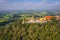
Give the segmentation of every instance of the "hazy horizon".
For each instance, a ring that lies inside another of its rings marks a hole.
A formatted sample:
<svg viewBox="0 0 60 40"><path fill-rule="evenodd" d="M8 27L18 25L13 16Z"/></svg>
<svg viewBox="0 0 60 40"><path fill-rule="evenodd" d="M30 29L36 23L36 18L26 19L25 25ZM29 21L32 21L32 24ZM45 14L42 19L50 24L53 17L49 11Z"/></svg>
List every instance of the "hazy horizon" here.
<svg viewBox="0 0 60 40"><path fill-rule="evenodd" d="M0 0L0 10L47 10L45 9L50 10L60 10L60 0Z"/></svg>

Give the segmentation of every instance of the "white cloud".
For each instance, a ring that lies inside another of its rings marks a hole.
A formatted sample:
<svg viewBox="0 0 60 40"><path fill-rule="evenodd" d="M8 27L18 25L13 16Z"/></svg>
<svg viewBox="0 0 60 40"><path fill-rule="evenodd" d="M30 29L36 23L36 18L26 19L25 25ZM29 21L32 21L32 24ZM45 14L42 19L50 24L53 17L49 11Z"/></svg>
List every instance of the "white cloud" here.
<svg viewBox="0 0 60 40"><path fill-rule="evenodd" d="M55 2L55 5L59 5L60 3L59 2Z"/></svg>
<svg viewBox="0 0 60 40"><path fill-rule="evenodd" d="M57 4L59 4L59 2L54 2Z"/></svg>
<svg viewBox="0 0 60 40"><path fill-rule="evenodd" d="M41 0L44 2L46 2L46 0Z"/></svg>

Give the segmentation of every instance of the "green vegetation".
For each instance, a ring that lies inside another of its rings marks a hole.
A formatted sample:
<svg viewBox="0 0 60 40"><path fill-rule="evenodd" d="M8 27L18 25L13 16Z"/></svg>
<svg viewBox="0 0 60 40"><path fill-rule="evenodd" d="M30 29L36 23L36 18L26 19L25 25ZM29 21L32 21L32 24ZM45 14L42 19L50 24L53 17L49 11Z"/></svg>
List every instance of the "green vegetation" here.
<svg viewBox="0 0 60 40"><path fill-rule="evenodd" d="M49 22L43 24L39 23L34 23L26 24L22 24L22 20L18 20L16 21L11 23L11 24L4 26L0 27L0 40L60 40L60 29L58 27L58 22L57 21Z"/></svg>
<svg viewBox="0 0 60 40"><path fill-rule="evenodd" d="M6 20L0 20L0 22L4 22Z"/></svg>
<svg viewBox="0 0 60 40"><path fill-rule="evenodd" d="M47 23L24 23L24 24L22 24L22 21L25 20L26 21L26 18L27 20L32 17L31 16L33 15L35 19L35 17L44 17L45 15L52 15L52 13L54 14L53 12L50 12L48 13L48 12L46 12L44 11L44 12L33 12L33 13L25 13L23 12L23 13L17 12L16 14L15 12L5 12L5 15L4 12L3 12L0 14L0 40L60 40L60 20L55 20L55 19L52 19L52 21L51 22L48 21ZM60 14L60 11L59 11ZM49 13L51 13L49 14ZM57 14L57 13L56 13Z"/></svg>

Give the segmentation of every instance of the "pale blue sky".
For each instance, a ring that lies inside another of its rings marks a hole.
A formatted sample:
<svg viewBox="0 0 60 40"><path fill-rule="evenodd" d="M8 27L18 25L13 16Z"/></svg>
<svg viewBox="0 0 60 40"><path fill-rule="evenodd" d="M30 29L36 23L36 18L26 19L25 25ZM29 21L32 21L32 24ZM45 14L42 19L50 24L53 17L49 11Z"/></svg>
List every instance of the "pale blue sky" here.
<svg viewBox="0 0 60 40"><path fill-rule="evenodd" d="M39 9L60 9L60 0L0 0L0 11L1 9L8 10L25 10L36 9L34 10Z"/></svg>

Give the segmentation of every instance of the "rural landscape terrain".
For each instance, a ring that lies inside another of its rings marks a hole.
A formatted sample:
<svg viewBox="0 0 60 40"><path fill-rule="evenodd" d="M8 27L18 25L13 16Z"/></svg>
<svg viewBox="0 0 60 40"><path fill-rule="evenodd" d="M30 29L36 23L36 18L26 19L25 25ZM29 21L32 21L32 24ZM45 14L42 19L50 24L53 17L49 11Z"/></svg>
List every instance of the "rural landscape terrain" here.
<svg viewBox="0 0 60 40"><path fill-rule="evenodd" d="M55 11L57 10L51 11L34 11L28 10L30 11L25 10L27 11L0 11L0 40L60 40L60 11Z"/></svg>
<svg viewBox="0 0 60 40"><path fill-rule="evenodd" d="M0 0L0 40L60 40L60 0Z"/></svg>

